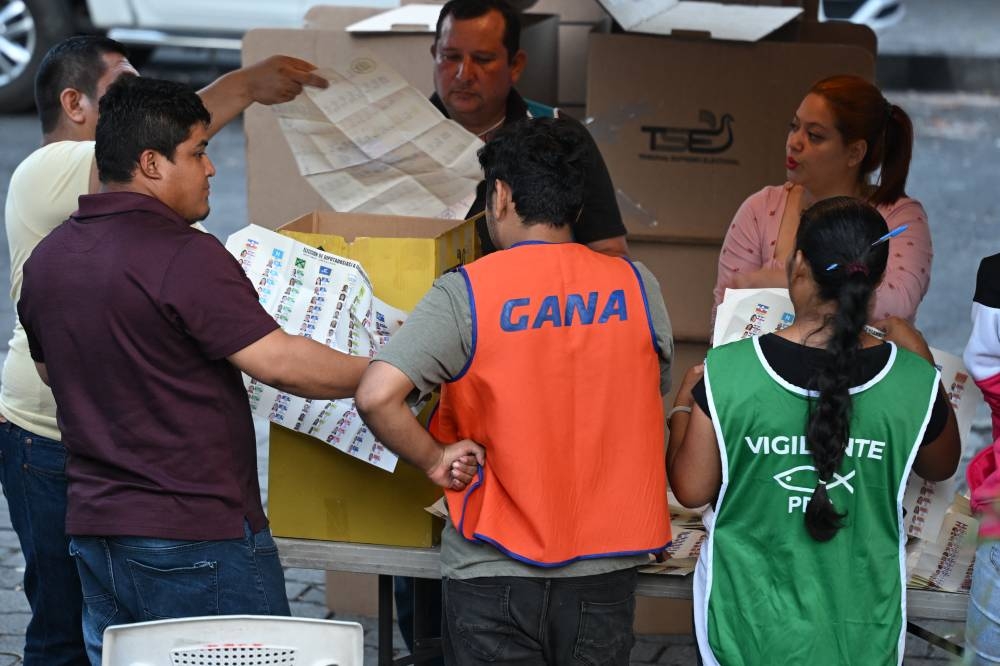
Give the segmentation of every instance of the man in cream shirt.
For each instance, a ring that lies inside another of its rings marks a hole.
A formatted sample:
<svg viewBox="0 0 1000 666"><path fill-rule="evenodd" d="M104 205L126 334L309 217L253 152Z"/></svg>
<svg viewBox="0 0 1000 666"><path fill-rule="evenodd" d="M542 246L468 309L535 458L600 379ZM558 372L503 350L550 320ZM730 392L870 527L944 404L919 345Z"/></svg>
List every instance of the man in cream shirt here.
<svg viewBox="0 0 1000 666"><path fill-rule="evenodd" d="M50 390L43 384L30 357L25 334L18 321L13 332L0 381L0 477L25 559L24 589L33 613L26 632L24 664L52 666L87 663L81 627L82 598L76 566L69 554L65 525L66 499L65 454L56 420L56 407ZM27 157L13 173L6 201L5 222L11 257L11 298L15 304L20 298L23 265L37 244L76 210L78 196L99 190L93 149L99 102L107 87L122 75L137 75L122 44L100 36L72 37L53 47L43 60L36 78L36 100L43 133L42 147ZM325 81L311 73L312 64L278 55L260 63L225 75L198 93L213 116L210 131L215 132L254 102L273 104L294 98L305 85L325 85Z"/></svg>

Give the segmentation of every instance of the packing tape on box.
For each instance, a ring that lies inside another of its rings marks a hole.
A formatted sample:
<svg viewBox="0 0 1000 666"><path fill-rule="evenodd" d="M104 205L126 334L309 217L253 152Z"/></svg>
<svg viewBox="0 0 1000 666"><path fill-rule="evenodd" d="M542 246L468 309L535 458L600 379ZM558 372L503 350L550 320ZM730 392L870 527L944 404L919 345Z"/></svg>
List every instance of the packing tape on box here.
<svg viewBox="0 0 1000 666"><path fill-rule="evenodd" d="M616 188L615 192L618 205L623 217L635 219L644 225L652 228L658 226L658 221L652 213L631 197L622 188Z"/></svg>
<svg viewBox="0 0 1000 666"><path fill-rule="evenodd" d="M652 104L648 101L643 100L633 103L620 105L616 110L606 112L599 118L595 116L588 116L583 120L583 124L588 130L596 142L609 144L616 143L618 139L618 133L621 127L639 118L651 116L653 112Z"/></svg>
<svg viewBox="0 0 1000 666"><path fill-rule="evenodd" d="M651 104L645 100L634 104L623 105L615 112L601 117L589 116L582 121L584 125L598 144L612 144L617 143L621 127L639 118L651 115ZM658 226L658 222L654 214L628 193L619 185L616 189L616 199L623 217L632 219L647 227L654 228Z"/></svg>

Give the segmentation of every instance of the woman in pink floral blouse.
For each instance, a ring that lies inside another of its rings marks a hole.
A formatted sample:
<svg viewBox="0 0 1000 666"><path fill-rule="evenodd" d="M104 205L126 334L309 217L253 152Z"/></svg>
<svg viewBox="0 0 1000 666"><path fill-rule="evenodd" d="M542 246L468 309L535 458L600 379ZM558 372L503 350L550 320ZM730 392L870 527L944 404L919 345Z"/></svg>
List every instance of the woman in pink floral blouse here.
<svg viewBox="0 0 1000 666"><path fill-rule="evenodd" d="M890 230L906 223L908 230L893 245L885 275L873 299L872 321L895 315L913 323L919 304L928 290L933 252L926 214L920 202L906 196L905 189L913 143L912 123L905 111L886 100L877 87L857 76L834 76L815 83L803 100L792 119L786 143L786 184L766 187L745 200L735 215L720 254L714 298L716 307L728 288L786 287L785 262L793 247L801 211L819 200L844 194L868 200L884 216Z"/></svg>

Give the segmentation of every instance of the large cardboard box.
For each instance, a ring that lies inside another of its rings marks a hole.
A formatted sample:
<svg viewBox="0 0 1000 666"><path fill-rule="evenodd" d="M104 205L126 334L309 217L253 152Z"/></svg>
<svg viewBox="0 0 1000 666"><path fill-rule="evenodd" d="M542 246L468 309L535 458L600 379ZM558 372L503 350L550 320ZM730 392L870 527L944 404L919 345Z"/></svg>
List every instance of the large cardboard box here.
<svg viewBox="0 0 1000 666"><path fill-rule="evenodd" d="M533 12L558 15L561 24L572 23L595 23L607 17L607 13L596 0L537 0L531 7Z"/></svg>
<svg viewBox="0 0 1000 666"><path fill-rule="evenodd" d="M675 398L684 376L688 369L695 365L703 363L710 347L708 343L675 341L674 355L671 367L671 389L668 395L664 397L663 403L667 412L674 404Z"/></svg>
<svg viewBox="0 0 1000 666"><path fill-rule="evenodd" d="M804 20L785 25L761 42L746 42L631 34L595 34L590 36L587 85L587 115L595 120L589 126L601 150L616 186L625 222L632 238L720 242L741 201L759 188L784 182L784 146L788 123L809 86L818 79L835 74L854 74L874 79L874 35L864 26L824 24Z"/></svg>
<svg viewBox="0 0 1000 666"><path fill-rule="evenodd" d="M269 512L272 532L277 536L407 546L428 547L436 543L442 524L423 509L443 494L419 470L400 460L393 475L345 454L316 439L272 424L269 449ZM360 262L365 267L378 297L395 307L411 310L440 274L475 257L477 240L473 222L436 219L314 212L283 226L281 231L303 242Z"/></svg>
<svg viewBox="0 0 1000 666"><path fill-rule="evenodd" d="M559 24L559 58L558 103L559 108L572 108L584 106L586 101L587 52L590 34L595 28L595 24Z"/></svg>
<svg viewBox="0 0 1000 666"><path fill-rule="evenodd" d="M712 292L716 281L718 256L721 248L720 243L672 243L629 238L629 253L632 259L643 263L658 280L669 315L675 340L691 342L707 342L711 336Z"/></svg>
<svg viewBox="0 0 1000 666"><path fill-rule="evenodd" d="M429 49L433 40L433 33L397 33L366 35L353 35L343 31L346 26L372 15L374 11L369 9L334 7L314 7L306 16L307 29L259 29L249 31L243 38L242 61L246 66L276 54L284 54L302 58L320 66L347 59L360 48L368 49L403 75L409 83L428 96L433 92L432 61ZM253 105L243 114L247 148L247 189L249 222L271 229L310 211L330 210L329 206L301 175L272 110L261 105ZM556 104L558 23L555 16L527 15L522 45L528 51L531 64L518 89L530 98L546 103Z"/></svg>

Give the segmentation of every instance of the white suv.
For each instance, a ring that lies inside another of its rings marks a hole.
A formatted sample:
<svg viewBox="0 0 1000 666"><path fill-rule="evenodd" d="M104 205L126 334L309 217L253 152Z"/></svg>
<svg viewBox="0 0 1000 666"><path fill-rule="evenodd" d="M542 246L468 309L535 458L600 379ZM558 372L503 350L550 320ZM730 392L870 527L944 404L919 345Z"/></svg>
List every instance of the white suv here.
<svg viewBox="0 0 1000 666"><path fill-rule="evenodd" d="M104 33L128 45L139 54L159 45L206 48L239 49L241 34L254 27L300 27L307 10L314 5L341 5L391 8L399 6L399 0L0 0L0 112L23 110L32 107L34 75L39 62L50 47L67 36L80 33Z"/></svg>

